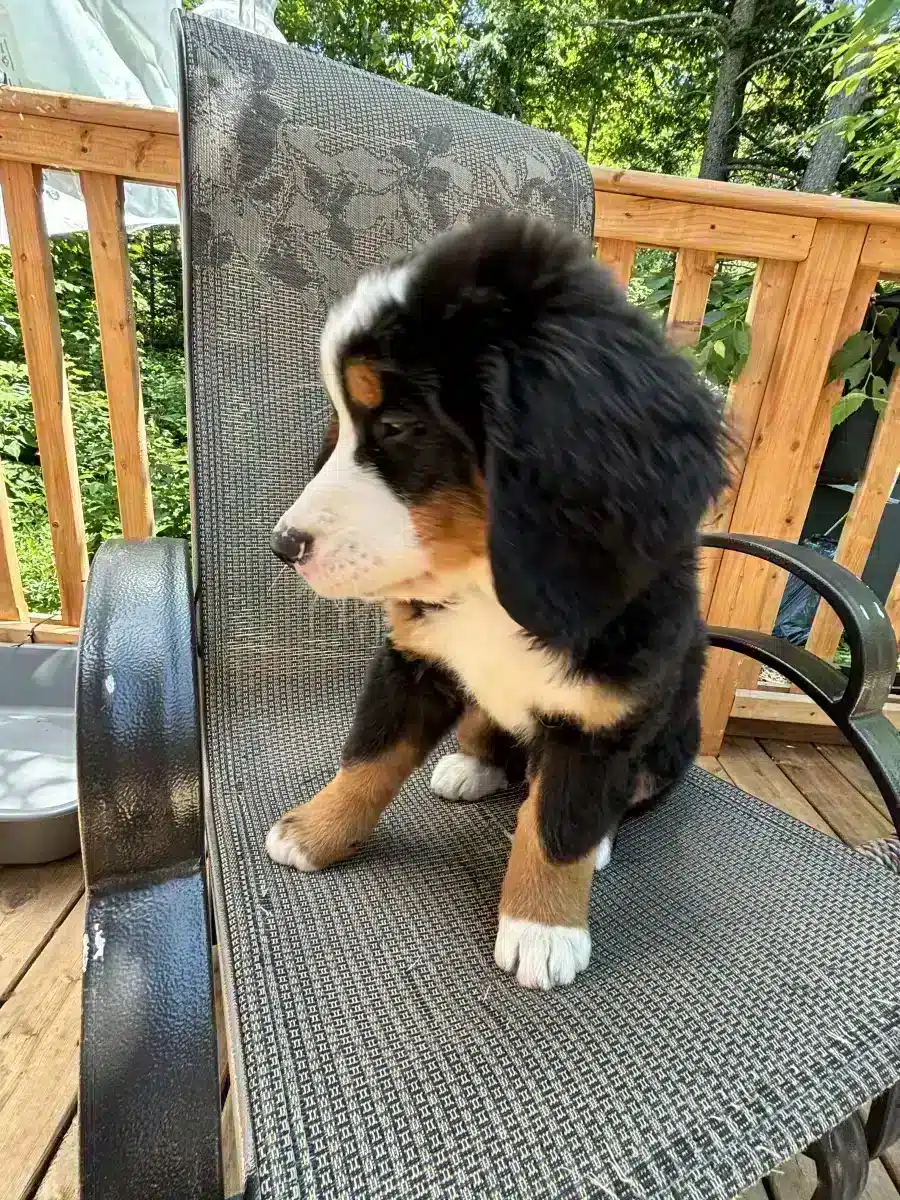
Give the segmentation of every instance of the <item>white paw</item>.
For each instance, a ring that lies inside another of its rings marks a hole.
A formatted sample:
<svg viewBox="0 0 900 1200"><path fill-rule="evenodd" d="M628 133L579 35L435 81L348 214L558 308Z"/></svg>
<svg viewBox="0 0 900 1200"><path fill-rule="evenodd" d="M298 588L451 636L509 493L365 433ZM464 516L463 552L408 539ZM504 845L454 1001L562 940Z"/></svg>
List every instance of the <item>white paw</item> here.
<svg viewBox="0 0 900 1200"><path fill-rule="evenodd" d="M613 851L613 837L607 836L600 842L595 851L595 871L601 871L610 863Z"/></svg>
<svg viewBox="0 0 900 1200"><path fill-rule="evenodd" d="M501 915L495 945L494 958L498 967L509 973L515 971L518 983L526 987L547 990L556 985L565 985L573 982L577 974L588 967L591 949L590 935L587 929L575 927L546 925Z"/></svg>
<svg viewBox="0 0 900 1200"><path fill-rule="evenodd" d="M310 872L318 869L297 845L289 830L285 828L283 821L279 820L271 828L268 833L265 844L267 852L274 861L304 872Z"/></svg>
<svg viewBox="0 0 900 1200"><path fill-rule="evenodd" d="M502 769L465 753L458 752L445 755L435 766L430 782L431 790L444 799L458 801L474 801L501 790L507 786L507 779Z"/></svg>

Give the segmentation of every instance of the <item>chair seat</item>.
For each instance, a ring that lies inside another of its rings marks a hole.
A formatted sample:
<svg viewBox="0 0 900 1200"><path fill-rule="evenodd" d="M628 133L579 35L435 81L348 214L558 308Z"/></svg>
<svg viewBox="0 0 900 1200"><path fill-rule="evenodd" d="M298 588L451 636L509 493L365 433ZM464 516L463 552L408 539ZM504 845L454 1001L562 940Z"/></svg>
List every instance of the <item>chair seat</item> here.
<svg viewBox="0 0 900 1200"><path fill-rule="evenodd" d="M728 1200L900 1076L900 988L895 955L900 916L900 879L882 866L696 768L660 808L624 827L611 866L595 877L590 920L594 951L590 969L570 987L545 994L523 991L492 965L496 905L514 820L516 796L470 805L449 805L429 793L427 768L412 779L358 858L321 874L301 875L269 862L263 850L264 832L281 811L317 790L333 770L363 659L298 661L296 672L244 665L240 697L210 713L219 923L226 925L244 1066L244 1093L263 1196L614 1196L619 1200L670 1196Z"/></svg>

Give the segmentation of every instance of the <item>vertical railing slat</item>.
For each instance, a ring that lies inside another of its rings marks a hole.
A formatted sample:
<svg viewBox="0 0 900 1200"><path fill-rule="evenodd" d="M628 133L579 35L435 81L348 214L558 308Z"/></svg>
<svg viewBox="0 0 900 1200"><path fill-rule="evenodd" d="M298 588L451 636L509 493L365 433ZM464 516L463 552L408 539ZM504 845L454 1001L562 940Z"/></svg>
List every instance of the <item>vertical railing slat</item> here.
<svg viewBox="0 0 900 1200"><path fill-rule="evenodd" d="M677 346L683 347L695 345L700 336L716 261L716 254L712 251L689 249L682 249L677 252L674 285L667 318L667 330L670 341Z"/></svg>
<svg viewBox="0 0 900 1200"><path fill-rule="evenodd" d="M731 522L732 530L797 540L816 481L817 470L800 470L808 447L817 448L820 456L828 437L830 411L823 382L854 279L867 227L823 219L817 223L809 254L797 269ZM757 629L774 590L772 578L764 565L744 555L730 554L723 556L709 610L710 624ZM717 752L730 714L740 669L737 657L718 650L711 653L702 695L704 754Z"/></svg>
<svg viewBox="0 0 900 1200"><path fill-rule="evenodd" d="M840 538L835 560L855 574L861 576L881 521L885 506L895 483L900 462L900 371L895 371L888 395L887 404L875 430L862 477L857 485ZM807 642L807 648L818 656L830 660L838 647L843 627L833 611L825 603L820 603Z"/></svg>
<svg viewBox="0 0 900 1200"><path fill-rule="evenodd" d="M0 461L0 620L25 620L28 616L28 609L22 585L2 465Z"/></svg>
<svg viewBox="0 0 900 1200"><path fill-rule="evenodd" d="M134 317L132 282L124 220L123 182L114 176L93 172L82 172L81 185L87 211L91 256L96 298L122 529L126 538L152 537L154 524L139 362Z"/></svg>
<svg viewBox="0 0 900 1200"><path fill-rule="evenodd" d="M632 274L637 245L631 241L612 238L599 238L596 242L597 256L610 270L623 288L627 289Z"/></svg>
<svg viewBox="0 0 900 1200"><path fill-rule="evenodd" d="M50 251L42 207L40 169L26 163L0 160L0 182L8 228L13 272L36 425L36 429L61 600L62 622L74 626L80 622L88 566L83 514Z"/></svg>
<svg viewBox="0 0 900 1200"><path fill-rule="evenodd" d="M760 260L756 270L746 319L750 330L750 353L744 368L729 389L728 400L729 428L734 441L734 449L730 458L731 482L704 524L706 531L725 531L729 529L777 346L797 267L797 263L778 260ZM707 615L722 557L722 551L705 549L701 557L702 613Z"/></svg>

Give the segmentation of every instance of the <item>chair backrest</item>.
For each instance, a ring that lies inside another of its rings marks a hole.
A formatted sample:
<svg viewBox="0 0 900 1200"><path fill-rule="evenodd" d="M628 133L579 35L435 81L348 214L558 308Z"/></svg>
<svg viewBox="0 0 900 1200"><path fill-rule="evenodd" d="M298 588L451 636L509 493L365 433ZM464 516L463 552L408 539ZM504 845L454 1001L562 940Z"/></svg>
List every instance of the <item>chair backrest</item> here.
<svg viewBox="0 0 900 1200"><path fill-rule="evenodd" d="M273 652L299 654L342 632L348 654L346 621L355 623L353 643L364 655L379 632L378 614L372 609L312 604L290 578L276 583L277 564L267 547L272 525L308 480L328 411L318 372L318 340L326 311L363 270L423 242L438 232L497 207L538 213L591 236L594 191L588 167L559 137L419 91L224 24L188 15L182 21L183 198L188 232L186 248L196 563L202 583L201 610L206 669Z"/></svg>

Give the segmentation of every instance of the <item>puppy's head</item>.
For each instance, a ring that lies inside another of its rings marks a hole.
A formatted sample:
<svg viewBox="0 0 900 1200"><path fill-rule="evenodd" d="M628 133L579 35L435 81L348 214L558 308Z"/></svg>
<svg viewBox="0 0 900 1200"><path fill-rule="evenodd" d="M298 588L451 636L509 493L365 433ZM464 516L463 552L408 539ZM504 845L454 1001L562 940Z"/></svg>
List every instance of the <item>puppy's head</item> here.
<svg viewBox="0 0 900 1200"><path fill-rule="evenodd" d="M503 606L524 628L543 637L591 636L693 544L703 510L724 483L720 405L650 321L627 302L581 240L529 218L499 216L442 237L408 260L368 275L330 312L322 337L322 376L335 410L315 476L275 528L272 547L324 595L445 601L469 581L494 587Z"/></svg>

